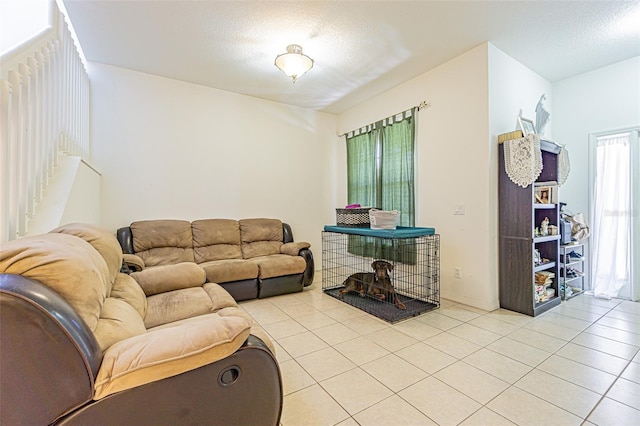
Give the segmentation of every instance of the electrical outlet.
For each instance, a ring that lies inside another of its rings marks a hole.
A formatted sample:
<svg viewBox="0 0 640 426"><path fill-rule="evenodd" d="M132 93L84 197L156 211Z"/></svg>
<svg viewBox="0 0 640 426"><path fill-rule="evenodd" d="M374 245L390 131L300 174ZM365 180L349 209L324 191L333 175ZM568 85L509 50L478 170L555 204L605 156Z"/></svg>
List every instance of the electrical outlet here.
<svg viewBox="0 0 640 426"><path fill-rule="evenodd" d="M454 215L465 215L465 205L463 204L456 204L454 208Z"/></svg>
<svg viewBox="0 0 640 426"><path fill-rule="evenodd" d="M456 267L454 271L454 274L455 278L460 279L461 279L461 268L457 267Z"/></svg>

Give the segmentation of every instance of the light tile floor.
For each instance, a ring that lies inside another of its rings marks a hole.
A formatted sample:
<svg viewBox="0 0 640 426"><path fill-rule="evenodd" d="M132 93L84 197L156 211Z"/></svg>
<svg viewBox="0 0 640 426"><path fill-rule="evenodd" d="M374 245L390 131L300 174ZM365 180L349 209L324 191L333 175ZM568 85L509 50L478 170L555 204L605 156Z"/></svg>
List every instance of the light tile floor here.
<svg viewBox="0 0 640 426"><path fill-rule="evenodd" d="M322 293L319 282L299 293L245 302L240 304L266 331L275 343L282 374L285 399L281 422L283 426L314 425L599 425L640 425L640 303L618 300L607 301L582 294L535 318L500 309L491 313L442 299L440 308L402 322L390 324Z"/></svg>

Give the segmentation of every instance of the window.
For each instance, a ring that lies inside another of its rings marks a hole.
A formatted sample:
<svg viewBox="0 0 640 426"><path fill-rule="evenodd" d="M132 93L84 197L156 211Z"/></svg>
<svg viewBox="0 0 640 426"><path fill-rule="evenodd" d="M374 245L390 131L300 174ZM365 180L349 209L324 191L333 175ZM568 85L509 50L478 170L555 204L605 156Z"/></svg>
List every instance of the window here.
<svg viewBox="0 0 640 426"><path fill-rule="evenodd" d="M592 245L593 250L592 263L592 281L593 291L596 296L628 298L638 300L638 278L639 274L637 262L633 261L640 247L638 216L638 197L639 189L637 185L640 166L640 149L638 145L638 131L634 130L621 133L597 136L591 144L594 156L592 185L593 190L592 209L593 220Z"/></svg>
<svg viewBox="0 0 640 426"><path fill-rule="evenodd" d="M416 108L363 128L359 133L347 135L348 191L348 203L388 210L396 210L401 211L399 226L415 226L414 166L415 162L415 114ZM415 253L411 250L395 251L390 241L378 238L350 235L348 251L355 255L400 262L415 265ZM403 258L399 258L403 253L409 253Z"/></svg>

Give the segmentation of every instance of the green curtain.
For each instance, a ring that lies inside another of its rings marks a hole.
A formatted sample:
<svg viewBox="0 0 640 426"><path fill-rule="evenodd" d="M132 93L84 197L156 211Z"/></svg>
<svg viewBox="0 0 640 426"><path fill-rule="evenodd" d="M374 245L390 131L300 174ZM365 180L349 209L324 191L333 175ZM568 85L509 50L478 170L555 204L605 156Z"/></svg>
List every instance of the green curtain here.
<svg viewBox="0 0 640 426"><path fill-rule="evenodd" d="M356 135L347 136L348 190L348 204L358 203L364 206L380 208L384 210L396 210L401 211L400 226L415 226L414 162L415 144L415 108L402 114L399 118L395 116L371 125ZM349 253L365 257L415 264L415 250L407 250L408 246L403 243L401 251L393 239L386 239L349 235L348 248Z"/></svg>
<svg viewBox="0 0 640 426"><path fill-rule="evenodd" d="M404 113L402 118L398 121L394 117L387 119L387 124L382 129L382 205L382 210L397 210L401 211L400 225L414 227L415 223L414 169L415 135L415 108Z"/></svg>
<svg viewBox="0 0 640 426"><path fill-rule="evenodd" d="M365 207L380 207L379 203L376 178L378 174L376 163L377 157L376 153L378 146L378 140L379 130L375 128L375 125L370 125L358 134L346 138L347 148L348 182L347 194L348 196L348 204L358 203Z"/></svg>

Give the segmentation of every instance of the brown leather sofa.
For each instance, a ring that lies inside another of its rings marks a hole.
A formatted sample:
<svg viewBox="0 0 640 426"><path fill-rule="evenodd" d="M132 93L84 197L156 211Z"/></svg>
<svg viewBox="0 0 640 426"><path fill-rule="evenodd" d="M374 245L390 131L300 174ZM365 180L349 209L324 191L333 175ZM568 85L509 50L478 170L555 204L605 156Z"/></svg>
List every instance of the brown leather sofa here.
<svg viewBox="0 0 640 426"><path fill-rule="evenodd" d="M290 226L277 219L253 218L240 220L224 219L204 219L191 222L183 220L149 220L133 222L130 226L118 229L116 234L125 255L125 262L133 269L144 273L148 269L185 262L194 262L205 270L208 281L218 283L233 296L236 301L267 297L301 291L313 282L314 272L314 261L309 242L295 242Z"/></svg>
<svg viewBox="0 0 640 426"><path fill-rule="evenodd" d="M281 376L270 339L219 285L207 282L203 269L190 262L165 267L139 283L131 275L120 273L124 254L112 233L92 225L70 224L45 234L26 237L3 244L0 256L0 425L167 425L192 424L278 425L283 401Z"/></svg>

